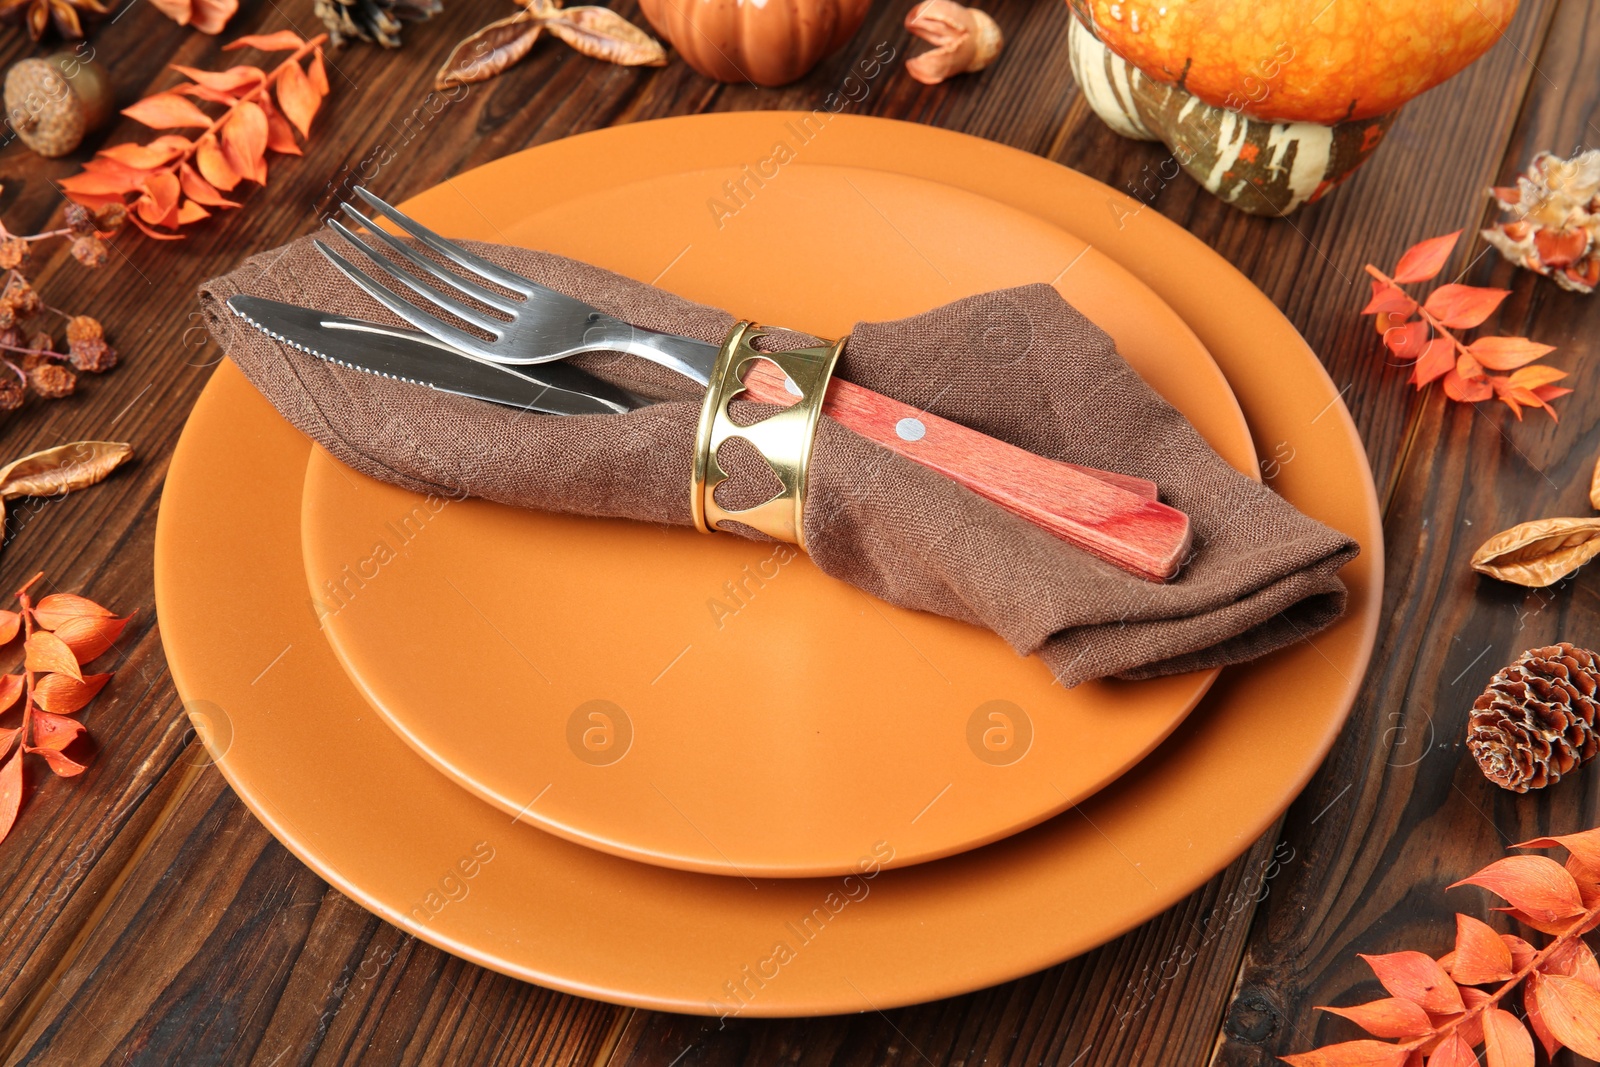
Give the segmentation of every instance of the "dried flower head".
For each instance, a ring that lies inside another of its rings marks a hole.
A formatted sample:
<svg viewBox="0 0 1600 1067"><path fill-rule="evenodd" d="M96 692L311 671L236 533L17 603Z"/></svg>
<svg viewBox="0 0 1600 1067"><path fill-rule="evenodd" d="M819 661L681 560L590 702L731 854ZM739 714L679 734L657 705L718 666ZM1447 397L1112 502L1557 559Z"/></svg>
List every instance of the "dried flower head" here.
<svg viewBox="0 0 1600 1067"><path fill-rule="evenodd" d="M1483 237L1513 263L1551 278L1563 288L1588 294L1600 283L1600 149L1593 149L1566 160L1547 151L1538 153L1514 187L1496 187L1488 190L1503 211L1515 216L1482 231Z"/></svg>
<svg viewBox="0 0 1600 1067"><path fill-rule="evenodd" d="M71 234L79 236L93 234L96 230L96 220L92 211L80 204L69 202L64 212L64 219L65 227Z"/></svg>
<svg viewBox="0 0 1600 1067"><path fill-rule="evenodd" d="M24 265L28 259L29 247L27 242L17 238L0 239L0 269L15 269Z"/></svg>
<svg viewBox="0 0 1600 1067"><path fill-rule="evenodd" d="M95 223L100 231L106 233L114 233L121 229L126 222L128 215L126 206L118 201L100 206L95 212Z"/></svg>
<svg viewBox="0 0 1600 1067"><path fill-rule="evenodd" d="M109 248L97 235L76 236L71 245L72 255L86 267L95 268L103 266L109 260Z"/></svg>
<svg viewBox="0 0 1600 1067"><path fill-rule="evenodd" d="M17 318L23 318L36 313L42 305L39 296L25 277L13 271L10 275L4 288L0 292L0 304L9 308Z"/></svg>
<svg viewBox="0 0 1600 1067"><path fill-rule="evenodd" d="M79 371L91 373L103 373L115 367L119 360L117 351L101 339L87 339L69 342L70 362Z"/></svg>
<svg viewBox="0 0 1600 1067"><path fill-rule="evenodd" d="M0 411L15 411L24 404L25 395L22 383L12 375L0 380Z"/></svg>
<svg viewBox="0 0 1600 1067"><path fill-rule="evenodd" d="M37 394L48 399L58 399L72 394L76 390L77 379L73 371L55 362L48 362L27 372L29 383Z"/></svg>
<svg viewBox="0 0 1600 1067"><path fill-rule="evenodd" d="M68 323L66 329L66 336L69 343L91 340L100 340L104 338L104 331L100 322L91 316L83 315L72 316Z"/></svg>

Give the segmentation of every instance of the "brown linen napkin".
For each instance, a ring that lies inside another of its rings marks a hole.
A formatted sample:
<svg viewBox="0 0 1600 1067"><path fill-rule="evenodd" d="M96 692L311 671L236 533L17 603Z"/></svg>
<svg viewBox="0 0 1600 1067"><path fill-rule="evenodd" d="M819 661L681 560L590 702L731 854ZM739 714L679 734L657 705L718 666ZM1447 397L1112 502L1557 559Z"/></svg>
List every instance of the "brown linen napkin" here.
<svg viewBox="0 0 1600 1067"><path fill-rule="evenodd" d="M1346 592L1336 572L1359 551L1353 540L1299 513L1273 492L1234 471L1117 354L1112 340L1043 283L974 296L902 321L857 324L836 369L837 376L1048 457L1152 479L1164 501L1190 514L1197 548L1177 579L1163 585L1140 580L1094 558L948 480L823 418L811 462L805 522L812 558L823 570L890 602L988 627L1023 654L1036 653L1066 686L1099 677L1144 678L1246 661L1307 637L1331 624L1344 610ZM589 371L663 402L624 415L538 416L347 370L275 343L233 315L223 301L239 292L393 324L399 321L335 271L306 238L254 258L199 291L213 336L288 420L356 471L417 491L464 493L523 507L689 525L688 493L700 387L634 356L595 353L576 360ZM546 253L493 245L471 246L486 258L636 325L720 344L733 316L590 265ZM725 506L746 506L766 497L755 472L727 456L734 441L722 453L736 476L718 492ZM780 347L812 340L789 334Z"/></svg>

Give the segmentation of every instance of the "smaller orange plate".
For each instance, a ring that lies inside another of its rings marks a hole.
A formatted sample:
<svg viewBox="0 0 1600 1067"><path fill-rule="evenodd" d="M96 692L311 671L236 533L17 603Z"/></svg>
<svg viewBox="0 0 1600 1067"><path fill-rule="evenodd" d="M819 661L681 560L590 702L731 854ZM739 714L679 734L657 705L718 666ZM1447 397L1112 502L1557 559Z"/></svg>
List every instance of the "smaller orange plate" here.
<svg viewBox="0 0 1600 1067"><path fill-rule="evenodd" d="M1210 686L1216 672L1063 690L1037 660L1020 658L993 633L927 614L897 609L822 573L794 548L633 523L553 516L483 502L425 498L357 476L318 450L308 465L301 527L313 602L344 669L390 726L437 768L500 809L573 840L636 860L711 873L780 876L846 874L876 840L894 839L896 866L922 862L993 841L1051 816L1115 780L1171 732ZM467 176L414 206L420 219L447 234L541 247L584 259L750 317L837 337L858 321L892 319L995 288L1047 280L1114 336L1128 360L1241 470L1256 465L1249 433L1226 381L1190 329L1150 290L1100 252L1041 218L953 185L872 168L792 162L733 218L706 209L737 169L671 171L626 184L594 173L540 198L537 214L515 205L486 213Z"/></svg>

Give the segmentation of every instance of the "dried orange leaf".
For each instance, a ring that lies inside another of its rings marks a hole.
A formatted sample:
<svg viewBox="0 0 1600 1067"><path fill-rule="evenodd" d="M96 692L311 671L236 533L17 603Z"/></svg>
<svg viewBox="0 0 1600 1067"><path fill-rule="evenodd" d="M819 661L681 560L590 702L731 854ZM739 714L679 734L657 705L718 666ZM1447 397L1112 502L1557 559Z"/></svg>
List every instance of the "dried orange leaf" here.
<svg viewBox="0 0 1600 1067"><path fill-rule="evenodd" d="M1384 334L1385 344L1398 359L1405 361L1417 360L1422 354L1429 341L1430 329L1427 323L1419 320L1392 327L1386 330Z"/></svg>
<svg viewBox="0 0 1600 1067"><path fill-rule="evenodd" d="M73 777L86 771L86 766L78 763L58 750L50 749L40 749L36 753L43 757L53 772L61 777Z"/></svg>
<svg viewBox="0 0 1600 1067"><path fill-rule="evenodd" d="M78 721L69 717L44 711L36 711L33 717L34 727L32 737L32 749L44 749L60 751L86 733L86 727Z"/></svg>
<svg viewBox="0 0 1600 1067"><path fill-rule="evenodd" d="M38 671L62 673L82 682L83 677L76 658L66 642L51 632L37 631L29 636L25 644L25 668L30 671Z"/></svg>
<svg viewBox="0 0 1600 1067"><path fill-rule="evenodd" d="M1430 1013L1451 1013L1464 1011L1465 1007L1456 985L1435 959L1421 952L1403 951L1381 955L1360 955L1373 970L1381 984L1394 996L1411 1001Z"/></svg>
<svg viewBox="0 0 1600 1067"><path fill-rule="evenodd" d="M176 70L203 87L226 93L243 88L252 88L264 81L266 76L262 69L249 65L238 65L219 72L214 72L173 64L172 69Z"/></svg>
<svg viewBox="0 0 1600 1067"><path fill-rule="evenodd" d="M1475 327L1485 321L1509 294L1510 290L1475 287L1451 283L1439 287L1429 295L1424 305L1425 310L1437 318L1444 326L1452 328L1466 328Z"/></svg>
<svg viewBox="0 0 1600 1067"><path fill-rule="evenodd" d="M321 104L321 96L312 86L303 69L296 63L290 63L283 68L276 85L277 101L284 114L304 136L309 136L312 121Z"/></svg>
<svg viewBox="0 0 1600 1067"><path fill-rule="evenodd" d="M19 674L0 675L0 713L8 710L13 706L24 691L24 677Z"/></svg>
<svg viewBox="0 0 1600 1067"><path fill-rule="evenodd" d="M268 52L297 50L308 42L289 29L265 35L247 35L236 39L223 46L223 51L232 51L249 47L262 51Z"/></svg>
<svg viewBox="0 0 1600 1067"><path fill-rule="evenodd" d="M60 495L98 483L118 466L133 456L132 446L126 443L102 441L81 441L29 454L0 467L0 500L28 496L42 497Z"/></svg>
<svg viewBox="0 0 1600 1067"><path fill-rule="evenodd" d="M1535 972L1529 976L1523 990L1526 1017L1532 1031L1546 1052L1548 1058L1553 1058L1561 1045L1544 1022L1537 995L1537 986L1538 974Z"/></svg>
<svg viewBox="0 0 1600 1067"><path fill-rule="evenodd" d="M303 155L303 152L287 119L267 99L262 98L260 102L267 121L268 136L267 147L270 151L293 155Z"/></svg>
<svg viewBox="0 0 1600 1067"><path fill-rule="evenodd" d="M1502 897L1515 908L1539 920L1550 922L1580 914L1584 911L1577 884L1564 867L1548 857L1538 856L1510 856L1494 862L1472 875L1453 884L1449 889L1468 884L1484 888Z"/></svg>
<svg viewBox="0 0 1600 1067"><path fill-rule="evenodd" d="M227 161L214 135L208 134L198 142L194 158L197 168L206 181L220 190L229 191L235 188L241 180L241 176Z"/></svg>
<svg viewBox="0 0 1600 1067"><path fill-rule="evenodd" d="M1532 1038L1527 1029L1517 1017L1502 1009L1491 1007L1483 1013L1486 1053L1488 1067L1535 1067L1535 1058Z"/></svg>
<svg viewBox="0 0 1600 1067"><path fill-rule="evenodd" d="M1529 996L1537 998L1539 1015L1553 1037L1563 1045L1590 1059L1600 1058L1600 994L1579 980L1557 975L1546 975L1535 973L1529 977Z"/></svg>
<svg viewBox="0 0 1600 1067"><path fill-rule="evenodd" d="M1481 337L1467 346L1480 363L1493 370L1515 370L1553 351L1555 346L1535 343L1523 337Z"/></svg>
<svg viewBox="0 0 1600 1067"><path fill-rule="evenodd" d="M1462 230L1453 233L1423 241L1409 248L1402 256L1394 273L1393 280L1402 283L1426 281L1436 276L1445 264Z"/></svg>
<svg viewBox="0 0 1600 1067"><path fill-rule="evenodd" d="M1482 544L1472 557L1471 565L1474 570L1500 580L1535 588L1548 586L1572 573L1600 553L1600 518L1589 517L1543 519L1523 523L1495 535Z"/></svg>
<svg viewBox="0 0 1600 1067"><path fill-rule="evenodd" d="M208 128L213 121L189 99L174 92L163 92L143 99L122 110L123 114L151 128L162 129L191 127Z"/></svg>
<svg viewBox="0 0 1600 1067"><path fill-rule="evenodd" d="M81 617L65 621L54 634L69 647L79 663L86 663L109 651L130 620L129 618L119 619Z"/></svg>
<svg viewBox="0 0 1600 1067"><path fill-rule="evenodd" d="M525 57L543 31L543 26L535 16L524 10L489 24L458 43L435 76L435 88L442 91L454 85L480 82L496 76Z"/></svg>
<svg viewBox="0 0 1600 1067"><path fill-rule="evenodd" d="M1399 1046L1366 1039L1332 1045L1305 1053L1289 1055L1280 1057L1292 1067L1407 1067L1408 1052Z"/></svg>
<svg viewBox="0 0 1600 1067"><path fill-rule="evenodd" d="M14 639L20 629L21 617L17 612L6 610L0 610L0 644L4 644Z"/></svg>
<svg viewBox="0 0 1600 1067"><path fill-rule="evenodd" d="M1454 345L1450 339L1441 337L1432 339L1427 343L1413 368L1410 381L1420 389L1445 374L1456 365Z"/></svg>
<svg viewBox="0 0 1600 1067"><path fill-rule="evenodd" d="M35 704L47 711L62 715L74 714L85 706L97 695L112 675L106 674L85 675L81 682L62 674L46 674L36 681L34 693Z"/></svg>
<svg viewBox="0 0 1600 1067"><path fill-rule="evenodd" d="M1374 279L1371 281L1372 295L1368 304L1362 309L1361 314L1397 314L1407 317L1414 312L1417 306L1416 302L1397 286Z"/></svg>
<svg viewBox="0 0 1600 1067"><path fill-rule="evenodd" d="M658 41L609 8L593 6L580 6L552 12L544 26L549 32L586 56L624 66L665 66L667 61L664 49Z"/></svg>
<svg viewBox="0 0 1600 1067"><path fill-rule="evenodd" d="M321 48L316 48L307 69L308 81L320 96L329 95L330 87L326 74L323 54Z"/></svg>
<svg viewBox="0 0 1600 1067"><path fill-rule="evenodd" d="M114 613L89 599L76 594L66 593L55 593L41 598L33 609L35 622L45 629L54 630L69 620L82 617L97 618L112 618Z"/></svg>
<svg viewBox="0 0 1600 1067"><path fill-rule="evenodd" d="M223 155L232 171L263 185L267 179L265 156L268 134L266 117L260 106L251 101L243 101L231 114L220 130Z"/></svg>
<svg viewBox="0 0 1600 1067"><path fill-rule="evenodd" d="M23 786L22 769L22 753L20 748L11 753L0 765L0 841L4 840L13 826L21 803Z"/></svg>
<svg viewBox="0 0 1600 1067"><path fill-rule="evenodd" d="M1544 836L1516 844L1510 847L1521 849L1563 847L1567 849L1572 857L1600 878L1600 828L1572 834L1555 836Z"/></svg>
<svg viewBox="0 0 1600 1067"><path fill-rule="evenodd" d="M191 200L207 206L232 208L240 206L237 202L226 199L212 184L204 179L195 168L188 163L182 163L179 168L178 174L183 194Z"/></svg>
<svg viewBox="0 0 1600 1067"><path fill-rule="evenodd" d="M1456 982L1471 985L1476 985L1509 979L1513 975L1511 951L1496 932L1485 923L1471 916L1458 913L1456 917L1457 929L1456 946L1449 972Z"/></svg>
<svg viewBox="0 0 1600 1067"><path fill-rule="evenodd" d="M1495 394L1489 382L1479 379L1464 379L1453 366L1440 379L1445 393L1450 399L1460 402L1474 403L1490 399Z"/></svg>
<svg viewBox="0 0 1600 1067"><path fill-rule="evenodd" d="M1600 992L1600 961L1596 960L1594 952L1580 939L1572 939L1558 944L1538 969L1543 973L1560 975L1577 979Z"/></svg>
<svg viewBox="0 0 1600 1067"><path fill-rule="evenodd" d="M1317 1009L1347 1018L1378 1038L1400 1039L1416 1037L1432 1032L1433 1024L1425 1011L1411 1000L1393 997L1345 1008L1322 1006Z"/></svg>

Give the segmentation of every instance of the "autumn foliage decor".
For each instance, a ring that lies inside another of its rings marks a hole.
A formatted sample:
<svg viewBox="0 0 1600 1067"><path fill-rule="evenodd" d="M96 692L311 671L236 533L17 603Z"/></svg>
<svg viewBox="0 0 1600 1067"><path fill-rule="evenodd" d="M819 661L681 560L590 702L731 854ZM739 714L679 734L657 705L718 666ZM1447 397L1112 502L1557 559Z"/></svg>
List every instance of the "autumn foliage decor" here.
<svg viewBox="0 0 1600 1067"><path fill-rule="evenodd" d="M1566 836L1538 838L1513 847L1542 849L1563 846L1570 852L1565 865L1545 856L1516 855L1501 859L1454 885L1478 885L1504 899L1510 906L1496 909L1550 938L1541 948L1515 935L1499 933L1479 919L1458 913L1454 950L1438 958L1413 950L1363 957L1390 996L1364 1004L1320 1009L1352 1020L1378 1039L1353 1040L1281 1058L1294 1067L1476 1067L1481 1061L1473 1049L1483 1046L1488 1067L1535 1067L1535 1037L1550 1057L1563 1047L1591 1059L1600 1059L1600 963L1581 935L1600 925L1600 828ZM1520 990L1524 1017L1512 1012L1513 995Z"/></svg>
<svg viewBox="0 0 1600 1067"><path fill-rule="evenodd" d="M216 73L174 64L173 68L189 80L137 102L122 113L155 130L200 130L197 134L164 133L147 144L122 143L100 151L76 174L59 183L73 200L93 210L114 203L127 205L130 219L150 237L178 239L182 227L209 217L213 209L238 208L238 202L226 197L244 182L267 183L267 153L302 155L295 133L308 138L313 120L329 90L322 50L327 34L307 40L288 30L241 37L224 46L224 50L251 48L267 53L291 53L270 70L244 63ZM202 102L219 106L221 111L212 115L198 105Z"/></svg>
<svg viewBox="0 0 1600 1067"><path fill-rule="evenodd" d="M1556 418L1549 401L1573 391L1556 384L1567 372L1534 363L1555 348L1520 337L1481 337L1465 343L1456 332L1481 326L1509 294L1509 290L1448 283L1434 288L1421 303L1400 286L1432 280L1441 272L1461 233L1457 232L1421 242L1404 252L1392 276L1369 264L1364 268L1373 279L1371 299L1361 313L1373 315L1388 350L1400 361L1412 364L1411 382L1420 389L1437 380L1450 400L1471 403L1499 398L1520 418L1524 407L1539 408Z"/></svg>
<svg viewBox="0 0 1600 1067"><path fill-rule="evenodd" d="M69 746L87 733L83 724L72 717L94 698L112 675L83 673L82 666L108 652L128 622L96 603L76 594L49 594L35 601L31 590L43 576L37 574L15 593L17 610L0 610L0 644L8 645L20 635L23 639L21 672L0 675L0 716L20 722L0 731L0 841L10 832L21 806L24 785L23 768L25 755L39 755L58 776L71 777L84 772L86 766L65 753Z"/></svg>

